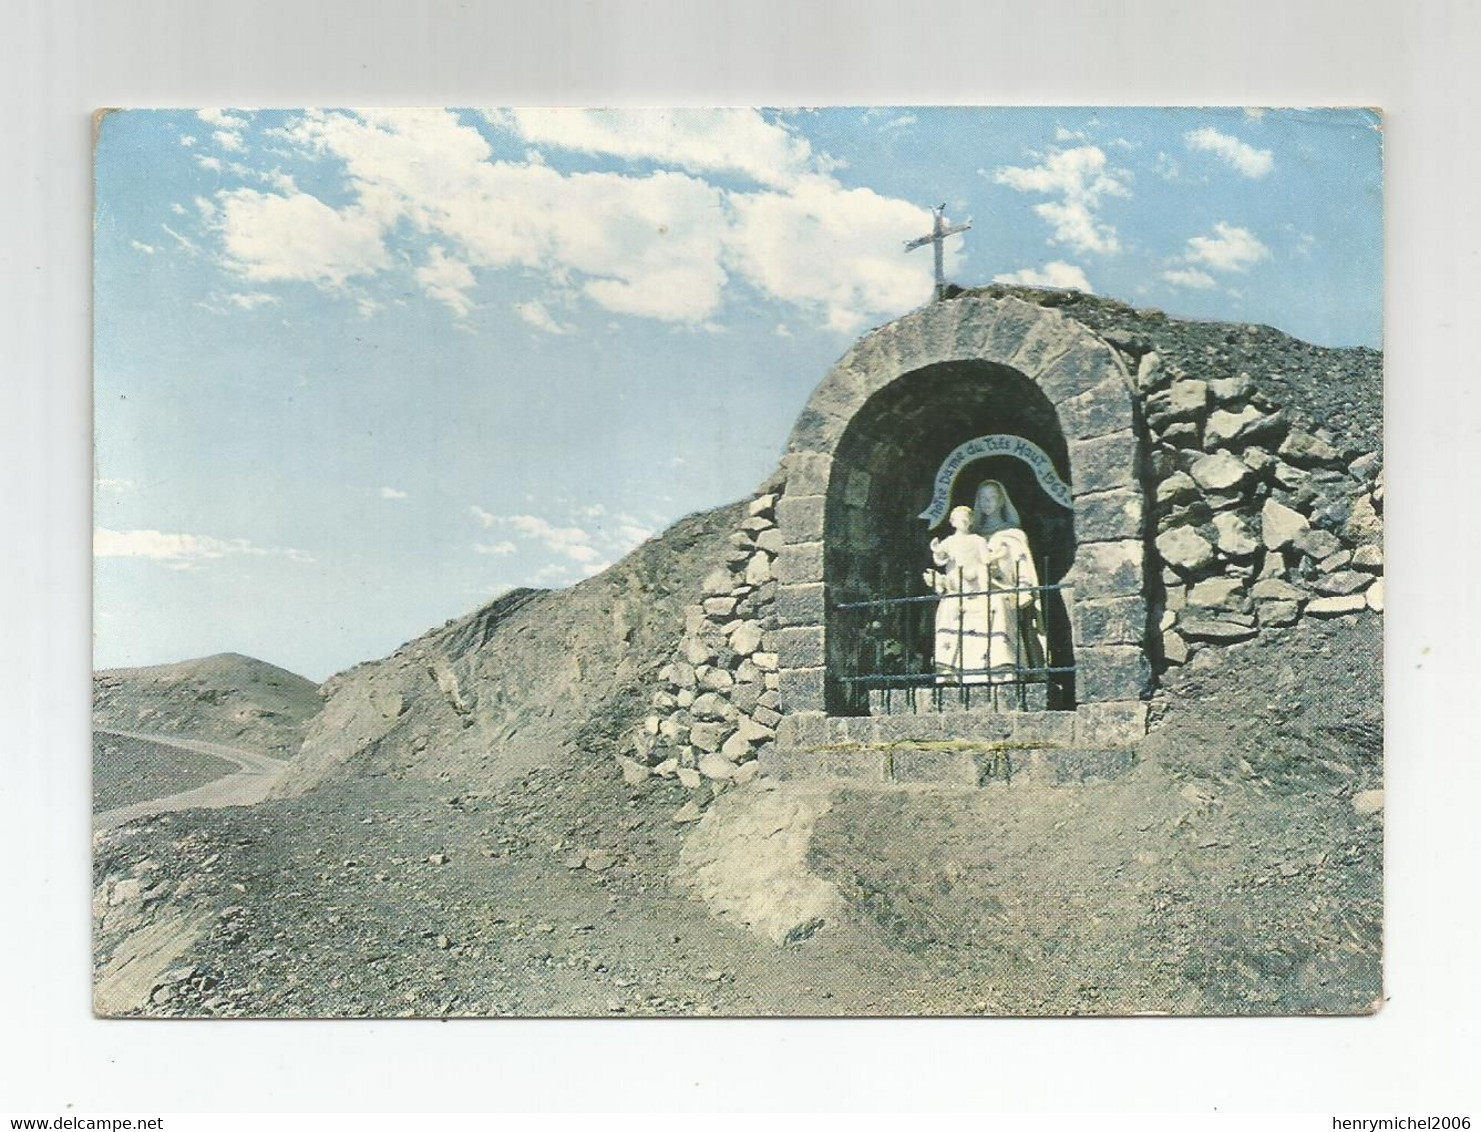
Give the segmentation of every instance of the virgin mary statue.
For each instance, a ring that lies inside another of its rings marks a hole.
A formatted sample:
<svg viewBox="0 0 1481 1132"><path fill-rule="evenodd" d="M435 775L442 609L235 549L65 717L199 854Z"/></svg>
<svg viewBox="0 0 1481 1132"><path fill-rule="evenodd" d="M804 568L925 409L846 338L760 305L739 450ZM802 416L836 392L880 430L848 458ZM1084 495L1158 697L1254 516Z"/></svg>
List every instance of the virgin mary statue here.
<svg viewBox="0 0 1481 1132"><path fill-rule="evenodd" d="M1039 580L1026 535L1006 489L996 480L985 481L977 490L974 508L958 507L949 516L955 533L944 539L932 539L931 548L937 571L927 571L926 582L943 596L936 613L935 656L938 683L1008 683L1023 680L1043 682L1043 673L1020 674L1023 669L1043 669L1047 653L1044 620L1038 599Z"/></svg>

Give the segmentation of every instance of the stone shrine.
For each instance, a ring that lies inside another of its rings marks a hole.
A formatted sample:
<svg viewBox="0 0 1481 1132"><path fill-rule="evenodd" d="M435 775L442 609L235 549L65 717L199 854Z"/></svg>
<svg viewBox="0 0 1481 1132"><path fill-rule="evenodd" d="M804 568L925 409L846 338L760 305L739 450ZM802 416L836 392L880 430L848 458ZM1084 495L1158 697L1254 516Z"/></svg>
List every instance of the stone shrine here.
<svg viewBox="0 0 1481 1132"><path fill-rule="evenodd" d="M1159 674L1202 648L1227 646L1310 617L1382 610L1381 453L1360 444L1341 451L1315 424L1303 429L1245 373L1195 375L1160 358L1159 339L1187 365L1186 323L1075 293L994 287L945 296L865 336L826 374L795 423L780 466L741 512L726 562L708 575L671 661L657 673L653 709L619 761L631 783L677 776L696 796L675 820L698 820L705 798L757 776L889 785L979 786L1021 775L1063 781L1113 774L1134 762ZM1020 549L1019 566L958 599L933 571L953 529L982 545L982 496L985 483L1010 503L997 523ZM964 668L947 665L953 615L965 647L968 602L982 598L977 625L1005 616L1004 593L1031 605L1032 620L1014 628L1009 664L989 647L960 649ZM1241 327L1202 351L1211 364L1244 335L1261 350L1310 348L1262 327Z"/></svg>

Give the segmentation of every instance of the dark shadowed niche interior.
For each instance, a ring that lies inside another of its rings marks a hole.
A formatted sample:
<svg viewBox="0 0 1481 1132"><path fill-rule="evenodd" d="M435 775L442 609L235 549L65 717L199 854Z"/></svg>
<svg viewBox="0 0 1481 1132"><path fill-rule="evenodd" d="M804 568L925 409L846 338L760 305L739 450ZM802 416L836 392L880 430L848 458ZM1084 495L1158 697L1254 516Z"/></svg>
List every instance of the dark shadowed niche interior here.
<svg viewBox="0 0 1481 1132"><path fill-rule="evenodd" d="M827 593L828 712L834 715L868 714L868 697L845 678L867 671L930 672L932 602L889 612L882 619L860 610L838 610L838 604L928 595L922 573L931 566L929 540L950 533L947 523L932 528L920 516L931 501L934 479L945 458L961 443L988 434L1008 434L1031 440L1047 453L1063 481L1071 482L1067 445L1054 405L1033 381L1015 369L978 359L936 363L904 374L872 395L854 415L834 451L825 509L824 570ZM971 504L982 481L997 479L1006 489L1019 515L1044 585L1059 582L1074 563L1074 513L1049 497L1027 464L1011 456L992 456L967 463L956 477L950 505ZM1073 665L1072 635L1066 610L1056 593L1047 604L1050 651L1056 665ZM1063 709L1075 707L1074 677L1063 676L1050 688L1049 707Z"/></svg>

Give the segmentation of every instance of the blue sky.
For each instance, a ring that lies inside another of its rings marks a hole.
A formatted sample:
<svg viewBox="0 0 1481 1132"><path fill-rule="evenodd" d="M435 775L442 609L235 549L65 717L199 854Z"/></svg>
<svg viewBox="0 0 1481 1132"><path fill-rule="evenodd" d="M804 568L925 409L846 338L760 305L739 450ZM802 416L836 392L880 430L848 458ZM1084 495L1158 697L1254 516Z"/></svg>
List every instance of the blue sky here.
<svg viewBox="0 0 1481 1132"><path fill-rule="evenodd" d="M1185 316L1268 323L1321 345L1382 345L1381 132L1368 111L856 108L811 111L128 111L106 118L97 150L95 659L100 667L153 663L228 650L252 654L316 678L373 657L515 585L565 586L596 572L681 515L743 496L773 469L794 417L813 387L858 334L929 300L931 252L903 253L902 241L928 231L932 204L975 227L948 243L948 277L967 286L1002 280L1077 287Z"/></svg>

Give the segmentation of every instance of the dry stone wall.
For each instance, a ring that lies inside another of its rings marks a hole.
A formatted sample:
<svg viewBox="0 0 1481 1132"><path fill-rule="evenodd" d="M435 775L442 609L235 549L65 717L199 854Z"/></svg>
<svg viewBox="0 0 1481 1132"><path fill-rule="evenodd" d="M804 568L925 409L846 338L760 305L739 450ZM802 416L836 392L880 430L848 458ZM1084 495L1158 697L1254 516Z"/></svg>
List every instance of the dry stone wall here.
<svg viewBox="0 0 1481 1132"><path fill-rule="evenodd" d="M1137 383L1148 429L1155 518L1154 545L1161 567L1152 606L1158 611L1158 658L1163 666L1185 663L1198 648L1231 644L1295 624L1302 616L1335 617L1383 609L1382 466L1379 452L1344 453L1329 436L1294 425L1287 410L1265 395L1248 372L1211 380L1164 363L1154 350L1138 359Z"/></svg>
<svg viewBox="0 0 1481 1132"><path fill-rule="evenodd" d="M726 564L716 567L704 580L701 600L686 609L684 633L670 660L659 670L650 713L629 739L618 765L630 785L640 785L652 776L678 780L693 795L674 817L678 822L697 820L708 801L731 785L743 785L757 776L761 751L774 741L780 715L778 660L771 638L776 628L772 613L777 593L772 567L783 543L775 519L776 493L766 492L749 501L742 520L730 535Z"/></svg>

